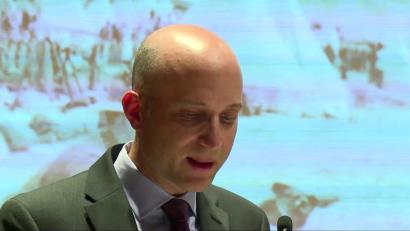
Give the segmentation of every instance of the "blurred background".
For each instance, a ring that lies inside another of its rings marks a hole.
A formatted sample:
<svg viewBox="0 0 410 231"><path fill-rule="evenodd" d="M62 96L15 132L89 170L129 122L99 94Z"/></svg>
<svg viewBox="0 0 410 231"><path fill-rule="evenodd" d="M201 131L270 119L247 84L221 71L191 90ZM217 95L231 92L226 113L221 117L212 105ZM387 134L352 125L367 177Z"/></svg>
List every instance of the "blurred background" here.
<svg viewBox="0 0 410 231"><path fill-rule="evenodd" d="M218 34L229 43L238 57L244 77L244 107L241 113L236 143L228 160L215 179L214 183L242 195L265 210L273 227L279 215L291 215L297 230L410 230L410 224L410 152L410 0L375 1L309 0L202 1L198 0L78 0L67 1L39 0L1 0L0 8L0 204L13 195L48 184L86 169L112 144L127 142L133 138L133 132L122 114L120 99L124 91L130 88L131 62L134 53L145 36L157 28L174 23L188 23L200 25Z"/></svg>

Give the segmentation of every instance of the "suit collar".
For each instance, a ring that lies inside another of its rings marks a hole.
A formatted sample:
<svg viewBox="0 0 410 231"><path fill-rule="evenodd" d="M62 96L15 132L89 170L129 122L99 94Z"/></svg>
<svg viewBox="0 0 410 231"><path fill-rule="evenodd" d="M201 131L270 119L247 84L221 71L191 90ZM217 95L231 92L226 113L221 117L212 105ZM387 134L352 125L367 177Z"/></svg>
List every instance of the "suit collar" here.
<svg viewBox="0 0 410 231"><path fill-rule="evenodd" d="M114 146L107 150L101 158L89 168L85 192L85 209L87 213L89 221L95 230L137 230L133 214L121 184L115 171L113 164L124 144L120 144ZM229 216L225 211L218 207L218 199L215 193L212 192L212 185L203 192L197 193L197 222L199 222L199 230L229 230Z"/></svg>
<svg viewBox="0 0 410 231"><path fill-rule="evenodd" d="M93 200L97 201L105 197L122 186L115 171L113 164L119 153L123 145L115 145L107 150L89 169L88 174L85 191L86 195Z"/></svg>
<svg viewBox="0 0 410 231"><path fill-rule="evenodd" d="M154 217L156 213L157 216L162 214L161 206L174 197L169 194L158 185L143 175L132 161L128 155L128 152L125 146L131 146L132 140L123 147L114 163L114 168L126 194L131 208L132 208L138 220L143 220L148 216ZM196 192L189 192L178 198L185 200L190 206L194 214L196 214Z"/></svg>
<svg viewBox="0 0 410 231"><path fill-rule="evenodd" d="M120 145L116 145L106 151L106 153L94 164L89 168L85 192L85 196L86 200L85 205L85 209L87 213L89 221L95 230L137 230L133 214L119 180L114 168L113 163L117 156L123 145L121 143Z"/></svg>
<svg viewBox="0 0 410 231"><path fill-rule="evenodd" d="M214 193L213 194L209 188L203 192L197 193L197 218L199 221L199 230L229 230L229 216L225 211L218 207L218 199Z"/></svg>

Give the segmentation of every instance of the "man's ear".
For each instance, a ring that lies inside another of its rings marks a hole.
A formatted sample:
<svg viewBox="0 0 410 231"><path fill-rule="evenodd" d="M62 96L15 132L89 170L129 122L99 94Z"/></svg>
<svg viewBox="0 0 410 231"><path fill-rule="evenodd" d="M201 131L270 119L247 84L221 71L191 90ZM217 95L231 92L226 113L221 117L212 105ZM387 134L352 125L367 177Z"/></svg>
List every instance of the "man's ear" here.
<svg viewBox="0 0 410 231"><path fill-rule="evenodd" d="M139 93L132 90L126 91L122 98L122 104L124 113L126 117L129 121L131 126L136 130L140 129L141 127L141 99Z"/></svg>

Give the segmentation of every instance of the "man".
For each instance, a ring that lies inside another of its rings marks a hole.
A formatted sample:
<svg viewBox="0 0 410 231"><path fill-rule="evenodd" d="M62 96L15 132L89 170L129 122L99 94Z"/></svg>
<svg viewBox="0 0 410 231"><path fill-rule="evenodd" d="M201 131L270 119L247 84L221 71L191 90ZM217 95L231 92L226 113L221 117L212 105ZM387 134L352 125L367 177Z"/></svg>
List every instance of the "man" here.
<svg viewBox="0 0 410 231"><path fill-rule="evenodd" d="M238 63L229 46L214 34L199 27L188 25L171 25L155 31L144 40L136 55L132 79L132 89L124 94L122 102L125 115L136 132L135 140L126 144L113 146L87 171L72 177L11 199L4 204L0 216L0 229L10 230L169 230L269 230L269 225L265 214L259 208L242 198L221 188L211 185L213 178L230 153L237 128L237 120L242 100L242 78Z"/></svg>

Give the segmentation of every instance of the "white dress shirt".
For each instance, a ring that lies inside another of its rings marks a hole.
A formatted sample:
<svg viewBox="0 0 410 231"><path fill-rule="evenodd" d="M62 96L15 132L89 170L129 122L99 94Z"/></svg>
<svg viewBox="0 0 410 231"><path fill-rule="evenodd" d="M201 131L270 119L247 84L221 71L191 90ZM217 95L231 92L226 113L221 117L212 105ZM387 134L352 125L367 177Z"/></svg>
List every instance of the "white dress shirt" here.
<svg viewBox="0 0 410 231"><path fill-rule="evenodd" d="M142 174L128 156L128 153L133 142L131 141L124 145L113 165L125 192L128 201L133 211L136 224L140 231L159 230L170 230L170 225L167 217L161 208L162 205L174 197L165 191ZM191 209L189 219L189 224L190 230L197 230L196 223L196 192L188 192L178 198L184 200L189 204Z"/></svg>

